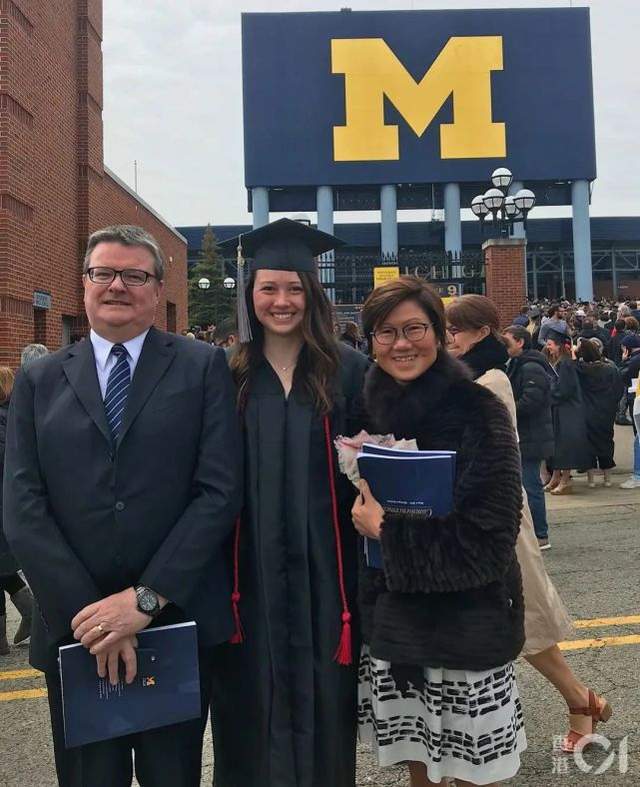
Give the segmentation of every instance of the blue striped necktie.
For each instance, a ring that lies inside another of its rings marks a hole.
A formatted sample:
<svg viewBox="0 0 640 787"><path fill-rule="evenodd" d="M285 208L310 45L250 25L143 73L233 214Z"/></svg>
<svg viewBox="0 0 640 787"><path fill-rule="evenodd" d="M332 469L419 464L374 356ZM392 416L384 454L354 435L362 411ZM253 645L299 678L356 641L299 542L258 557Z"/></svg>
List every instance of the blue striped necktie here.
<svg viewBox="0 0 640 787"><path fill-rule="evenodd" d="M115 344L110 351L117 358L116 363L110 371L105 394L104 403L107 421L114 441L116 441L120 430L123 414L126 404L131 378L127 349L121 344Z"/></svg>

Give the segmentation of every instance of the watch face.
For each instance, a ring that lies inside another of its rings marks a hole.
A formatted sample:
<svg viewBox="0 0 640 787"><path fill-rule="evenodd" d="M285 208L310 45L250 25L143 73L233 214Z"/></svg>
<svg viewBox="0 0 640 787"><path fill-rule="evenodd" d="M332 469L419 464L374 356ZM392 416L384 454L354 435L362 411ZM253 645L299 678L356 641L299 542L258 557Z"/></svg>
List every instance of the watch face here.
<svg viewBox="0 0 640 787"><path fill-rule="evenodd" d="M146 588L140 592L138 596L138 602L141 609L145 612L154 612L158 605L156 594Z"/></svg>

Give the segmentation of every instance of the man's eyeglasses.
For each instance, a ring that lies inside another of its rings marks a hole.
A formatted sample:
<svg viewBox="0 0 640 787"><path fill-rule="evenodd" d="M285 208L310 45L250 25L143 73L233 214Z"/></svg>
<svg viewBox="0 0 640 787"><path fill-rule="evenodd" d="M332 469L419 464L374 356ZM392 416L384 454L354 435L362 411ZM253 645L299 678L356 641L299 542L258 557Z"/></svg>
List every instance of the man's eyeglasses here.
<svg viewBox="0 0 640 787"><path fill-rule="evenodd" d="M157 275L138 269L131 269L117 270L106 267L91 267L86 272L90 280L94 283L102 285L109 285L115 280L116 276L120 276L121 280L125 286L144 286L150 278L158 279Z"/></svg>
<svg viewBox="0 0 640 787"><path fill-rule="evenodd" d="M401 332L405 339L413 343L421 341L425 336L428 329L432 327L429 323L413 323L402 328ZM377 342L383 345L391 345L395 343L399 337L399 333L397 329L392 327L387 326L376 330L371 333Z"/></svg>

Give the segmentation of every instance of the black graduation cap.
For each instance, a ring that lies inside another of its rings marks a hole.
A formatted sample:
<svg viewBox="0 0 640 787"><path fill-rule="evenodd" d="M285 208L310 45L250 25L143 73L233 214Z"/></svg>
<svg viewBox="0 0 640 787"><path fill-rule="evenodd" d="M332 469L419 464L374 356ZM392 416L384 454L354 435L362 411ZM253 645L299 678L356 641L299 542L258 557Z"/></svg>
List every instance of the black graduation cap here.
<svg viewBox="0 0 640 787"><path fill-rule="evenodd" d="M264 270L280 270L302 272L314 272L316 268L315 257L343 245L344 242L329 234L310 227L302 222L283 218L224 242L221 245L223 252L237 249L237 297L239 337L241 342L251 341L251 332L246 308L244 270L246 260L251 271Z"/></svg>
<svg viewBox="0 0 640 787"><path fill-rule="evenodd" d="M302 222L283 218L232 239L221 244L223 250L240 249L244 259L248 259L251 271L263 269L305 272L313 272L315 268L315 257L345 244L344 242L329 234L310 227Z"/></svg>
<svg viewBox="0 0 640 787"><path fill-rule="evenodd" d="M561 331L553 329L549 329L546 334L546 338L555 341L558 345L567 344L571 344L571 337L567 334Z"/></svg>

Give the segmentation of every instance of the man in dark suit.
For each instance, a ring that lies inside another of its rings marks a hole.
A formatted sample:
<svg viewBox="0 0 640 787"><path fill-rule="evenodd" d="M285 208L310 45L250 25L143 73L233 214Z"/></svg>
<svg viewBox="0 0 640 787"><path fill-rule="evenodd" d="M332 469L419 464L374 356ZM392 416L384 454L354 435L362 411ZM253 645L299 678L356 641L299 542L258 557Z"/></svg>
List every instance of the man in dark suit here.
<svg viewBox="0 0 640 787"><path fill-rule="evenodd" d="M213 648L233 634L229 580L223 551L240 505L239 435L235 413L235 394L223 351L152 328L162 286L165 263L155 239L139 227L117 226L98 231L90 237L83 267L84 302L91 329L90 338L40 359L17 377L9 415L5 466L4 523L6 535L29 580L37 602L31 646L31 664L46 674L59 783L67 787L124 787L132 782L132 750L139 783L153 787L199 786L202 737L207 712ZM121 661L129 683L136 675L136 634L150 624L161 625L194 619L198 627L203 719L65 750L57 656L59 646L79 641L96 657L98 674L116 684Z"/></svg>

